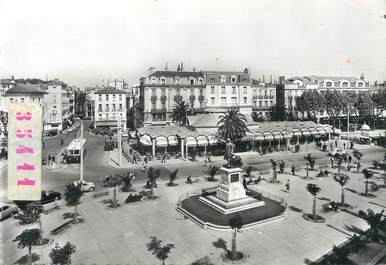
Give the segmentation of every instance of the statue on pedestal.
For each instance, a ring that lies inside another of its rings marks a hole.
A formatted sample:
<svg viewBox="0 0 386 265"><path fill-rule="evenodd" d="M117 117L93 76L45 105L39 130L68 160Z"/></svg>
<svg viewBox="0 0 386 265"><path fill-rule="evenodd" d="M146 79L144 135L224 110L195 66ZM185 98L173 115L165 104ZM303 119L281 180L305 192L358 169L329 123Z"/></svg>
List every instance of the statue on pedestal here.
<svg viewBox="0 0 386 265"><path fill-rule="evenodd" d="M227 162L227 166L230 167L232 163L231 162L234 150L234 146L232 142L231 143L230 138L228 138L226 143L225 146L225 153L224 158Z"/></svg>

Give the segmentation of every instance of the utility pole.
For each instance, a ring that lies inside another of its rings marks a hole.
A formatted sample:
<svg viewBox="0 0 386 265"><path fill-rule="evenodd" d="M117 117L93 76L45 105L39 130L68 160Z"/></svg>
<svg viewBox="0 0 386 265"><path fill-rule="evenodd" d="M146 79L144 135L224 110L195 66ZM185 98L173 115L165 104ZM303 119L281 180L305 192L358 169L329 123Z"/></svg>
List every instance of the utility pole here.
<svg viewBox="0 0 386 265"><path fill-rule="evenodd" d="M349 116L350 112L349 114L350 109L349 108L349 103L347 106L347 150L349 147Z"/></svg>
<svg viewBox="0 0 386 265"><path fill-rule="evenodd" d="M119 113L118 112L117 122L117 126L118 126L117 130L118 134L118 144L119 160L119 167L121 167L122 161L122 154L121 137L121 117Z"/></svg>
<svg viewBox="0 0 386 265"><path fill-rule="evenodd" d="M187 125L187 108L185 111L185 126L186 130L185 141L185 149L186 147L185 155L186 159L184 160L188 161L188 152L187 137L187 130L188 132Z"/></svg>
<svg viewBox="0 0 386 265"><path fill-rule="evenodd" d="M80 120L80 181L83 182L83 147L84 149L83 140L83 122L84 121Z"/></svg>

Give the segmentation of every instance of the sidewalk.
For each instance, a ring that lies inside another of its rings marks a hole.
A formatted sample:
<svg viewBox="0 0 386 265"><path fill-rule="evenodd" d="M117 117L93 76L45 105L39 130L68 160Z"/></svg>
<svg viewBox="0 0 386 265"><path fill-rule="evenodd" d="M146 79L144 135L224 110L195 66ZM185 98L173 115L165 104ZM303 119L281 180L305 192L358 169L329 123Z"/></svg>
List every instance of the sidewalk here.
<svg viewBox="0 0 386 265"><path fill-rule="evenodd" d="M3 159L1 160L0 161L0 171L7 168L8 162L7 160Z"/></svg>

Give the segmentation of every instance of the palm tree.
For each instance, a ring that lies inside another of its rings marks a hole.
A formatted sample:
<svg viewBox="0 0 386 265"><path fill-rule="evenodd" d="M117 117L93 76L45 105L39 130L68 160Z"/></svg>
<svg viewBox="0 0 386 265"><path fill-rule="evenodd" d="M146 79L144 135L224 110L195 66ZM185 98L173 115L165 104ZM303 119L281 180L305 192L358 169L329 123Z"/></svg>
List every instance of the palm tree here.
<svg viewBox="0 0 386 265"><path fill-rule="evenodd" d="M236 216L229 220L229 224L232 229L233 229L232 240L231 255L231 259L233 260L237 258L236 247L236 236L237 232L243 225L243 221L242 217L238 214Z"/></svg>
<svg viewBox="0 0 386 265"><path fill-rule="evenodd" d="M116 176L111 176L109 179L109 187L113 187L114 188L113 193L113 198L111 207L114 208L115 208L119 205L117 204L116 191L116 187L121 185L123 181L122 180L121 176L115 175Z"/></svg>
<svg viewBox="0 0 386 265"><path fill-rule="evenodd" d="M253 112L252 112L251 116L253 120L253 121L258 122L264 122L263 114L264 113L260 112L259 113L255 111Z"/></svg>
<svg viewBox="0 0 386 265"><path fill-rule="evenodd" d="M177 176L178 172L179 169L175 169L174 171L170 173L169 177L169 181L168 185L170 186L174 186L174 182Z"/></svg>
<svg viewBox="0 0 386 265"><path fill-rule="evenodd" d="M238 107L230 107L232 108L227 108L225 112L220 116L220 120L218 121L217 125L219 125L218 132L219 136L224 140L229 138L232 142L240 139L244 137L249 130L246 124L247 120L244 114L240 113Z"/></svg>
<svg viewBox="0 0 386 265"><path fill-rule="evenodd" d="M289 113L288 113L286 108L277 105L273 105L269 110L267 114L268 119L271 121L284 121L288 120L289 116Z"/></svg>
<svg viewBox="0 0 386 265"><path fill-rule="evenodd" d="M341 155L337 153L336 153L334 157L337 162L338 166L338 173L340 176L342 161L343 163L343 155Z"/></svg>
<svg viewBox="0 0 386 265"><path fill-rule="evenodd" d="M363 175L364 173L365 183L365 194L367 197L368 193L368 182L371 177L372 179L372 177L374 173L369 170L366 168L362 170Z"/></svg>
<svg viewBox="0 0 386 265"><path fill-rule="evenodd" d="M345 197L344 194L344 186L347 184L350 179L348 175L344 174L337 173L339 174L335 174L333 178L334 178L335 181L341 185L341 191L342 189L341 196L341 206L344 206Z"/></svg>
<svg viewBox="0 0 386 265"><path fill-rule="evenodd" d="M155 171L152 167L150 167L148 173L148 182L150 186L151 191L150 194L150 198L153 199L154 197L154 187L157 187L156 181L160 176L160 169L156 169Z"/></svg>
<svg viewBox="0 0 386 265"><path fill-rule="evenodd" d="M187 114L190 110L190 108L189 104L185 101L179 101L181 102L177 102L173 109L173 115L172 113L173 119L173 121L176 121L181 123L186 126L187 122Z"/></svg>
<svg viewBox="0 0 386 265"><path fill-rule="evenodd" d="M306 187L307 191L313 195L313 203L312 212L313 218L315 221L316 217L316 195L321 192L321 188L315 184L311 183L308 183Z"/></svg>
<svg viewBox="0 0 386 265"><path fill-rule="evenodd" d="M367 213L361 210L359 212L359 217L365 220L367 220L366 221L370 227L369 231L368 232L369 235L372 239L377 241L379 239L379 235L378 233L380 227L381 227L383 220L382 222L383 216L384 210L383 210L379 213L375 214L373 210L369 209L368 208Z"/></svg>
<svg viewBox="0 0 386 265"><path fill-rule="evenodd" d="M66 185L66 189L64 193L65 199L68 205L73 205L74 207L74 223L77 223L77 214L78 216L77 210L77 206L80 200L80 199L83 195L83 193L80 187L79 186L72 183Z"/></svg>

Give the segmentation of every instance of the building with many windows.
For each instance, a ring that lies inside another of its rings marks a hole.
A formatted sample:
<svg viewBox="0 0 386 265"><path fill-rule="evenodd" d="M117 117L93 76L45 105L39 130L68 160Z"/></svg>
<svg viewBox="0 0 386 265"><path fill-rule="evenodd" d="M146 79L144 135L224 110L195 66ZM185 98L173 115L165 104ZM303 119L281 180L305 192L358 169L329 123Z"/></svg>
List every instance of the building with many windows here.
<svg viewBox="0 0 386 265"><path fill-rule="evenodd" d="M0 111L4 111L7 112L7 107L6 109L7 101L6 94L7 90L15 86L17 84L12 76L12 79L1 79L0 82ZM1 123L0 125L1 127Z"/></svg>
<svg viewBox="0 0 386 265"><path fill-rule="evenodd" d="M116 89L112 87L106 87L95 92L93 102L94 100L94 118L93 116L94 126L96 129L101 128L112 130L117 129L118 117L120 117L122 130L126 130L127 126L127 119L126 94L124 91Z"/></svg>
<svg viewBox="0 0 386 265"><path fill-rule="evenodd" d="M205 111L210 112L223 112L228 107L240 107L240 112L250 114L252 111L252 100L251 81L248 69L243 72L239 72L231 71L227 72L221 71L204 71L206 89L204 95Z"/></svg>
<svg viewBox="0 0 386 265"><path fill-rule="evenodd" d="M139 100L144 116L144 123L164 123L171 120L173 109L176 103L183 101L188 102L195 112L199 112L205 110L205 84L204 75L202 72L174 71L156 71L148 76L140 79L140 84L139 88L140 92Z"/></svg>
<svg viewBox="0 0 386 265"><path fill-rule="evenodd" d="M271 84L263 82L258 80L252 79L251 85L252 97L252 111L263 114L264 116L268 112L271 107L276 105L276 84Z"/></svg>

